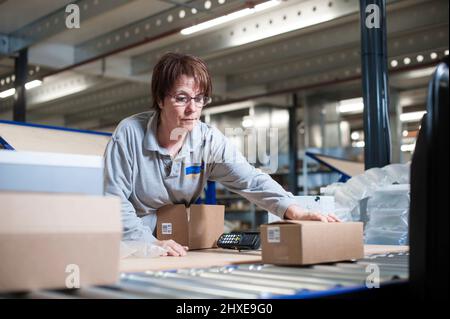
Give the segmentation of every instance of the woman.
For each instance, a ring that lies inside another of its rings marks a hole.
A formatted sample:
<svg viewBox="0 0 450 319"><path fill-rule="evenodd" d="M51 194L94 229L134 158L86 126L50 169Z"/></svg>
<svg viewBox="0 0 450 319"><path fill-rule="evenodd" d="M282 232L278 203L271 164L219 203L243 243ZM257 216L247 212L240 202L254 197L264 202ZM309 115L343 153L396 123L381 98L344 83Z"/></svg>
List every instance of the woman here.
<svg viewBox="0 0 450 319"><path fill-rule="evenodd" d="M165 205L175 203L191 204L199 197L208 180L220 182L228 189L241 195L266 210L286 219L317 220L327 222L339 221L335 216L323 216L319 214L306 212L296 205L293 195L287 192L267 174L259 172L245 160L232 143L218 130L199 121L203 107L211 102L212 85L210 75L205 63L199 58L182 54L168 53L162 57L153 70L151 87L153 100L153 110L135 115L121 121L114 133L105 153L105 189L107 194L119 196L122 202L122 218L125 240L142 240L159 245L167 249L169 256L185 256L187 248L173 241L159 241L153 235L156 223L156 210Z"/></svg>

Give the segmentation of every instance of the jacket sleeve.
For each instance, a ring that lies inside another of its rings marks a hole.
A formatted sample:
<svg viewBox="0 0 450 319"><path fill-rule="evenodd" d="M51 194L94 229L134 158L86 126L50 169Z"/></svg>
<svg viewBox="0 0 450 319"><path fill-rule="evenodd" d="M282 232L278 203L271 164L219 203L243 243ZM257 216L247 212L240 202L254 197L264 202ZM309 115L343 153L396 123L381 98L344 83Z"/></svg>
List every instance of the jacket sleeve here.
<svg viewBox="0 0 450 319"><path fill-rule="evenodd" d="M240 195L264 209L282 218L289 206L296 203L295 199L292 193L285 191L282 186L275 181L267 174L259 171L252 166L248 162L231 141L227 138L219 131L213 128L213 133L208 137L210 146L208 162L209 170L209 180L217 181L224 185L227 189Z"/></svg>
<svg viewBox="0 0 450 319"><path fill-rule="evenodd" d="M123 230L123 240L132 240L143 241L150 243L156 240L152 233L150 227L144 225L141 218L137 216L136 211L129 199L133 189L132 170L132 152L125 142L125 138L121 138L114 134L107 146L104 156L104 180L105 194L117 196L121 199L121 210Z"/></svg>

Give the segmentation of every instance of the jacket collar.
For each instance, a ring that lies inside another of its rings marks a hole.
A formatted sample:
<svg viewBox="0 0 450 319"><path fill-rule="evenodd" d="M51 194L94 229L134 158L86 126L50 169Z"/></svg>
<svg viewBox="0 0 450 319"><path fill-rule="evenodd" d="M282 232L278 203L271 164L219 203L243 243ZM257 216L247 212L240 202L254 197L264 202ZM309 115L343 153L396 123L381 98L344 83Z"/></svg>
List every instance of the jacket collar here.
<svg viewBox="0 0 450 319"><path fill-rule="evenodd" d="M168 155L167 150L160 146L157 139L157 131L159 119L159 112L154 112L150 116L147 125L147 127L144 139L144 148L150 151L155 151L160 153L164 155ZM192 152L201 144L202 139L201 128L201 124L197 123L191 132L188 133L179 154L187 155L187 153Z"/></svg>

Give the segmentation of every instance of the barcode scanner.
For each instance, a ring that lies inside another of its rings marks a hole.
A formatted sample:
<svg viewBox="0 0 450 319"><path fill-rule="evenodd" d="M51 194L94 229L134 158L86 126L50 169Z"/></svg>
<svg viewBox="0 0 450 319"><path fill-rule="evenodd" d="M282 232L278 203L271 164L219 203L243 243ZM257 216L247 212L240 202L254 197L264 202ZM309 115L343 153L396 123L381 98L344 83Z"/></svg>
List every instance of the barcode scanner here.
<svg viewBox="0 0 450 319"><path fill-rule="evenodd" d="M244 250L254 250L259 249L260 245L260 232L231 232L229 233L225 233L220 236L217 242L217 246L221 248L229 249Z"/></svg>

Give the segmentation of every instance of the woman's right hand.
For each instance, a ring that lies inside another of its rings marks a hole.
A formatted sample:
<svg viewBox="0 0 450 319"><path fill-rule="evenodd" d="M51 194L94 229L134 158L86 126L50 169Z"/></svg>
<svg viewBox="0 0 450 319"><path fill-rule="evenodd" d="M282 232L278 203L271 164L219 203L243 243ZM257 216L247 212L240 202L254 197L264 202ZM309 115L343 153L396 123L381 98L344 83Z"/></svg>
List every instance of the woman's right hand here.
<svg viewBox="0 0 450 319"><path fill-rule="evenodd" d="M187 253L188 248L187 246L183 246L179 244L173 240L156 240L155 244L167 250L167 255L172 256L185 256Z"/></svg>

